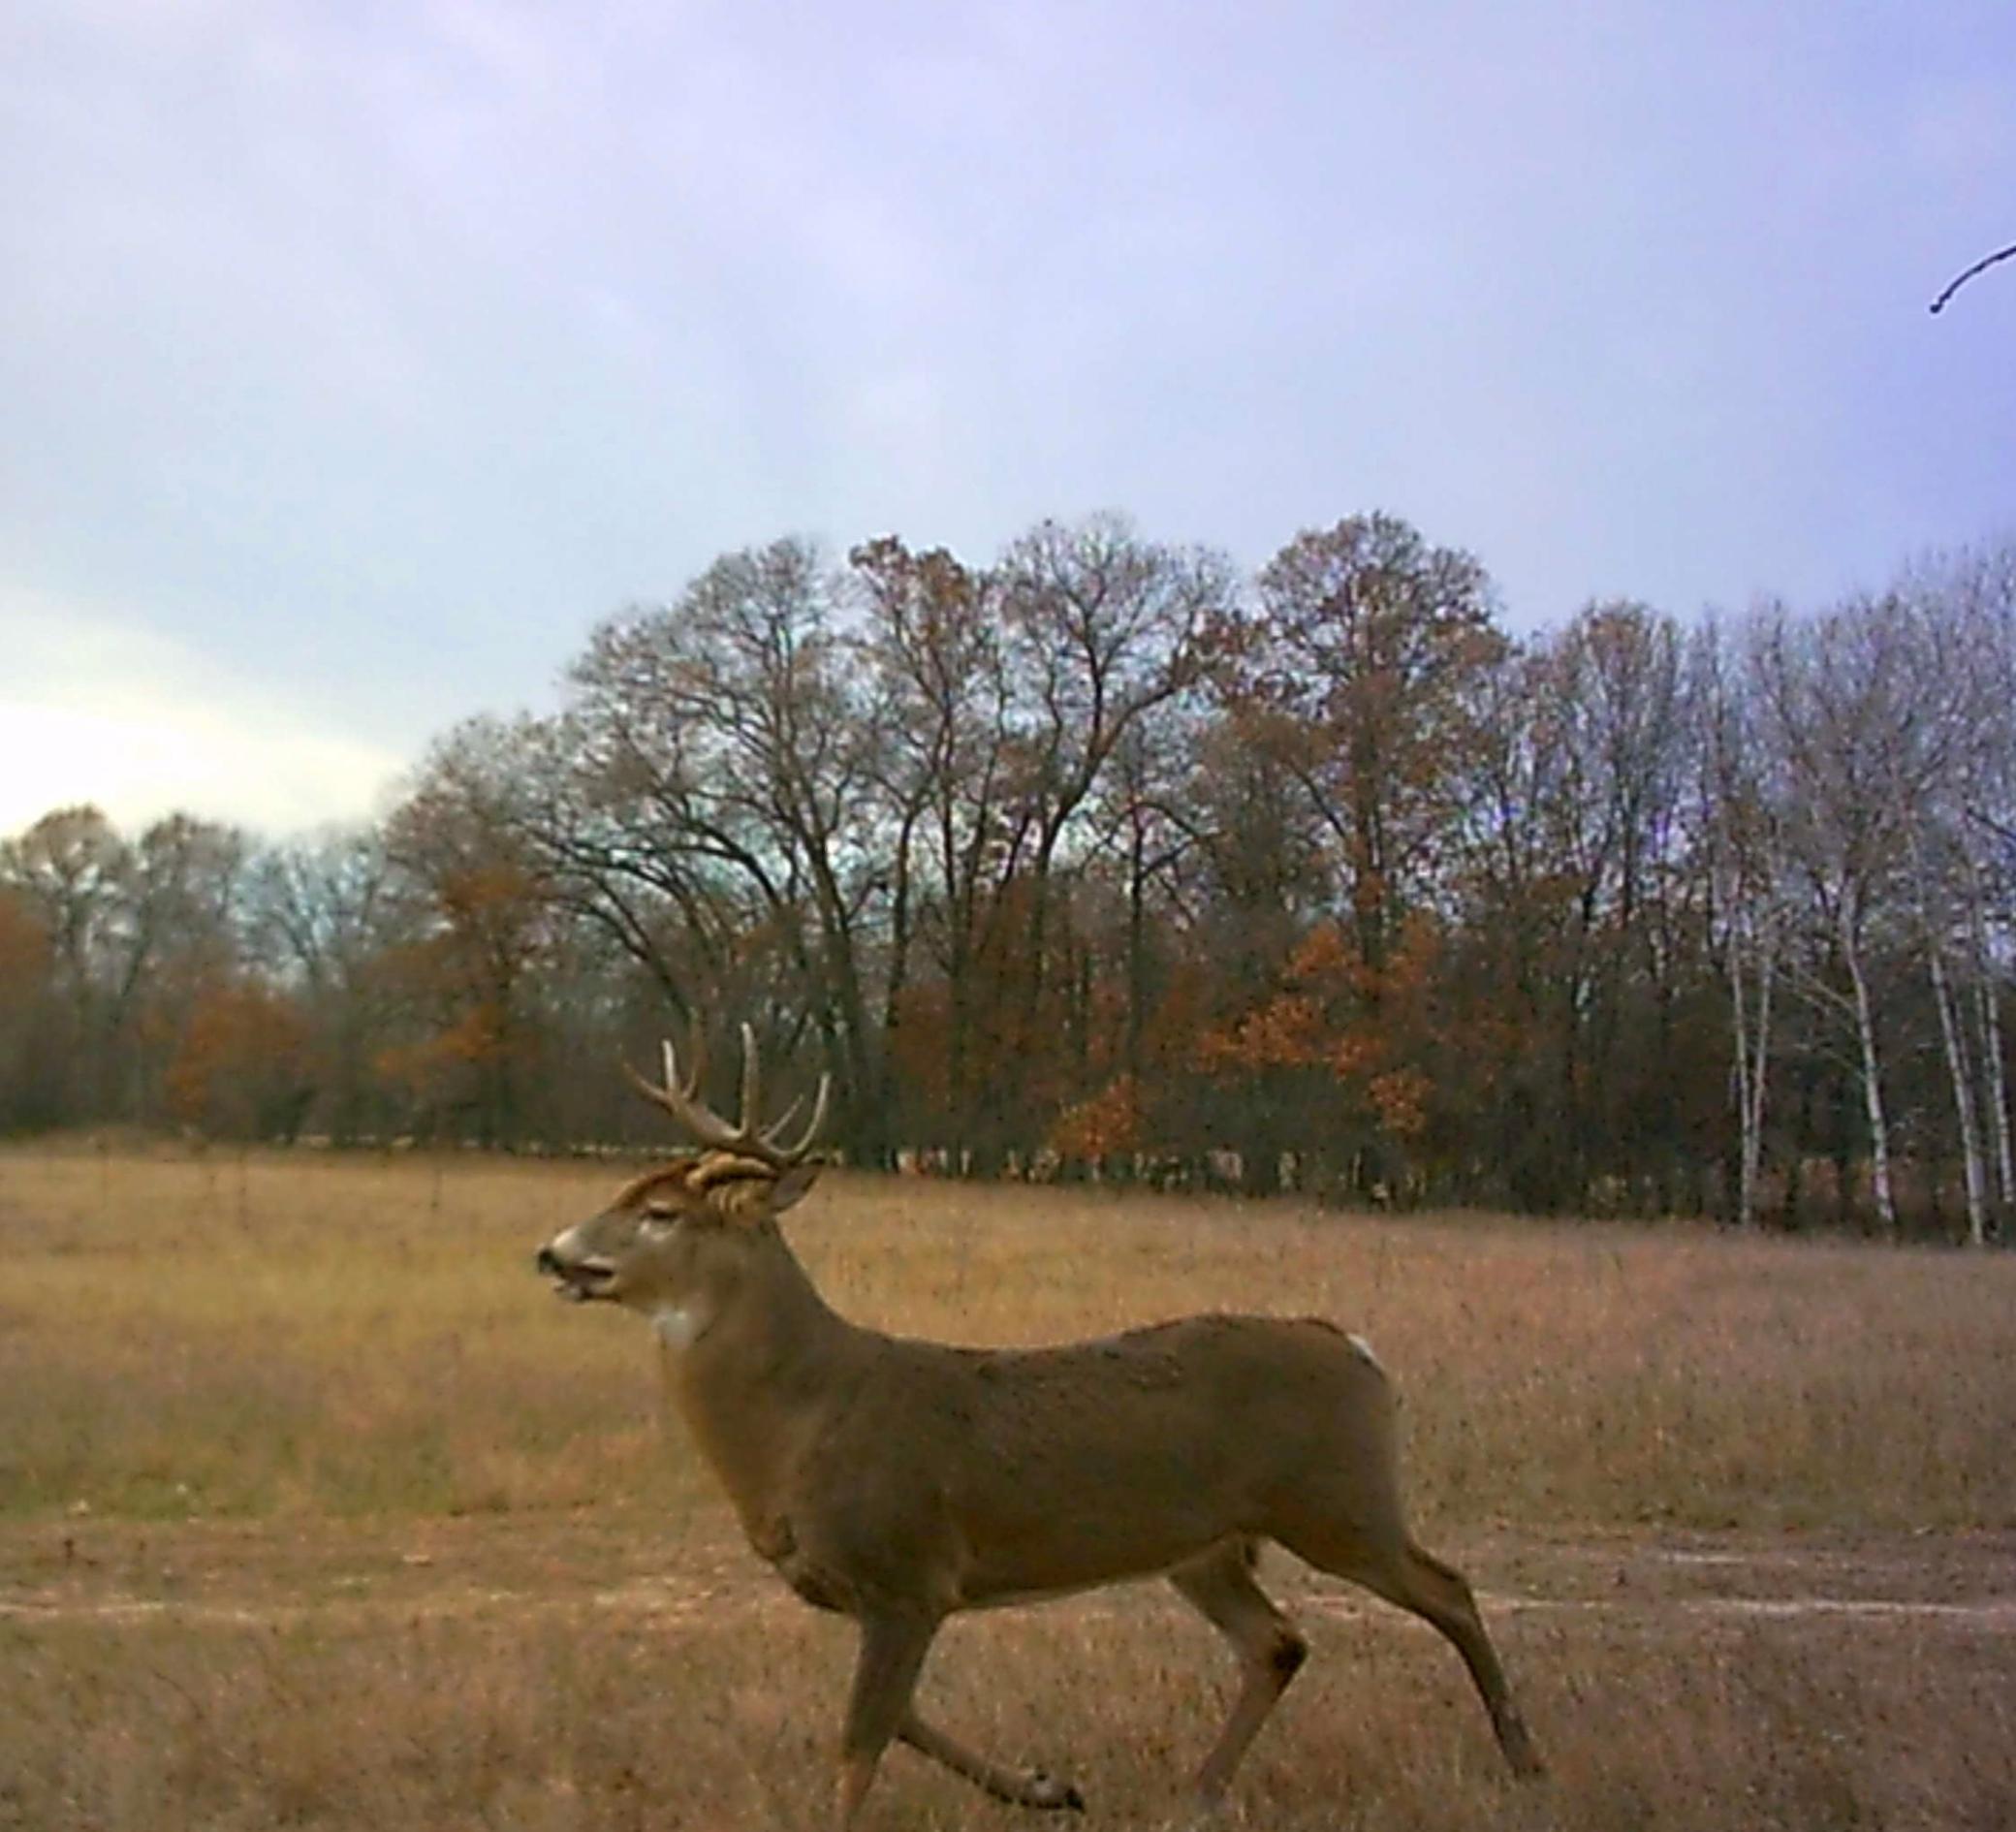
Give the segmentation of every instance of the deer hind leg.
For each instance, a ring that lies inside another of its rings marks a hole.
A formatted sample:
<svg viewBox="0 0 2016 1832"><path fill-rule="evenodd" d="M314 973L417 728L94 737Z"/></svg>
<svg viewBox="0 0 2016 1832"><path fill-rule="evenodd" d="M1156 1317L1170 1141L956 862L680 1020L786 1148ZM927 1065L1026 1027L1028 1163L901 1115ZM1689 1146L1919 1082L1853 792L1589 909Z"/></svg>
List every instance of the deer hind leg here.
<svg viewBox="0 0 2016 1832"><path fill-rule="evenodd" d="M1385 1567L1360 1576L1359 1582L1434 1626L1456 1646L1487 1709L1500 1750L1514 1773L1524 1778L1538 1777L1544 1770L1465 1579L1454 1568L1407 1539L1398 1559Z"/></svg>
<svg viewBox="0 0 2016 1832"><path fill-rule="evenodd" d="M1255 1581L1252 1569L1254 1548L1243 1541L1170 1572L1171 1584L1232 1643L1244 1670L1243 1688L1217 1739L1199 1771L1196 1785L1200 1800L1207 1809L1217 1805L1245 1750L1306 1658L1307 1645Z"/></svg>
<svg viewBox="0 0 2016 1832"><path fill-rule="evenodd" d="M1356 1532L1331 1533L1319 1530L1283 1538L1282 1543L1311 1564L1358 1584L1428 1622L1444 1635L1459 1651L1489 1715L1500 1750L1514 1773L1528 1779L1544 1772L1468 1584L1459 1571L1415 1544L1402 1529L1368 1536Z"/></svg>
<svg viewBox="0 0 2016 1832"><path fill-rule="evenodd" d="M1035 1809L1084 1811L1084 1801L1076 1786L1039 1771L1021 1772L999 1766L975 1753L939 1729L923 1720L913 1708L905 1713L897 1732L898 1739L1004 1803Z"/></svg>

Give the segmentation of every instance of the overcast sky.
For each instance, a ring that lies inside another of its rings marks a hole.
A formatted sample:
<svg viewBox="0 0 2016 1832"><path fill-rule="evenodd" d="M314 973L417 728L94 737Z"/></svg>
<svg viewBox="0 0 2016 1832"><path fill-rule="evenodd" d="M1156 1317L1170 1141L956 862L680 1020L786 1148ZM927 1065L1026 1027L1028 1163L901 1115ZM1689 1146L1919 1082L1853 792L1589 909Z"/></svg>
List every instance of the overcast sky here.
<svg viewBox="0 0 2016 1832"><path fill-rule="evenodd" d="M366 812L432 737L465 714L552 705L557 677L596 620L633 601L669 597L719 552L797 531L845 545L886 531L983 561L1037 517L1123 508L1150 537L1216 543L1252 567L1302 527L1382 507L1487 563L1516 629L1557 624L1592 596L1632 594L1685 616L1772 590L1808 604L1882 577L1916 550L2016 534L2016 262L1981 276L1936 319L1926 303L1967 263L2016 237L2016 8L2006 0L1287 4L594 4L0 0L0 835L59 803L96 797L129 824L175 804L276 831Z"/></svg>

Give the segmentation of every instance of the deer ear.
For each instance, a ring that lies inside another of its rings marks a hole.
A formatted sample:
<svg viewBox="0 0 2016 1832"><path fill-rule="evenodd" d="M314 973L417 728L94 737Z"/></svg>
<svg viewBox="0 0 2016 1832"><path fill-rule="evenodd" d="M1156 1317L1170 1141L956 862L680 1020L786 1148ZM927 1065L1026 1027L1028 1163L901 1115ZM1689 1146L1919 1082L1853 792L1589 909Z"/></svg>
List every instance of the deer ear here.
<svg viewBox="0 0 2016 1832"><path fill-rule="evenodd" d="M822 1166L816 1161L796 1165L782 1174L773 1184L769 1205L772 1214L781 1214L796 1205L808 1190L818 1176Z"/></svg>
<svg viewBox="0 0 2016 1832"><path fill-rule="evenodd" d="M778 1175L747 1175L729 1181L716 1182L709 1186L709 1199L722 1216L733 1220L753 1225L781 1214L801 1200L815 1180L821 1167L818 1163L806 1163L789 1168Z"/></svg>

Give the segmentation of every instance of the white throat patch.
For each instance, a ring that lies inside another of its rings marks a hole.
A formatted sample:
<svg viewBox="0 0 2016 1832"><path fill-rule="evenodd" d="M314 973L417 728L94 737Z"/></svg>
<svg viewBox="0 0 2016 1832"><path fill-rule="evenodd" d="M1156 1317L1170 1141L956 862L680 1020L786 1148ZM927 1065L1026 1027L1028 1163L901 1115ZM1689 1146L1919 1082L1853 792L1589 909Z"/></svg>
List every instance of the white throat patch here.
<svg viewBox="0 0 2016 1832"><path fill-rule="evenodd" d="M651 1318L652 1328L666 1347L677 1353L688 1349L701 1332L703 1319L696 1310L668 1305L653 1311Z"/></svg>

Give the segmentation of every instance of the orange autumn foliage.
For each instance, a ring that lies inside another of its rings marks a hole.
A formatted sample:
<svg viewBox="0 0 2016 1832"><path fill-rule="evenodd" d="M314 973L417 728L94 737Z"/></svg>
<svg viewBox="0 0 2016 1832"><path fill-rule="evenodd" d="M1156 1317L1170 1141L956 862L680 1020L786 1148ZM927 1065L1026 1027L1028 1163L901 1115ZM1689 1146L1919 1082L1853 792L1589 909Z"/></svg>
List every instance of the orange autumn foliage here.
<svg viewBox="0 0 2016 1832"><path fill-rule="evenodd" d="M284 995L248 979L213 984L200 993L177 1040L165 1079L170 1110L183 1121L214 1134L243 1136L258 1130L264 1111L300 1086L305 1069L307 1031L301 1015Z"/></svg>
<svg viewBox="0 0 2016 1832"><path fill-rule="evenodd" d="M40 987L48 972L50 954L47 931L27 898L19 893L0 888L0 998L22 997Z"/></svg>
<svg viewBox="0 0 2016 1832"><path fill-rule="evenodd" d="M1321 1069L1364 1101L1379 1127L1394 1137L1414 1136L1427 1128L1435 1088L1421 1062L1437 1041L1437 1027L1428 1002L1440 940L1431 920L1409 917L1383 964L1367 963L1342 923L1319 923L1301 938L1284 964L1279 987L1262 1002L1230 1022L1202 1031L1192 1057L1198 1067L1224 1080L1270 1069Z"/></svg>
<svg viewBox="0 0 2016 1832"><path fill-rule="evenodd" d="M1052 1126L1048 1146L1064 1156L1091 1160L1137 1150L1142 1142L1142 1110L1139 1088L1131 1075L1121 1075L1098 1093L1064 1110Z"/></svg>

